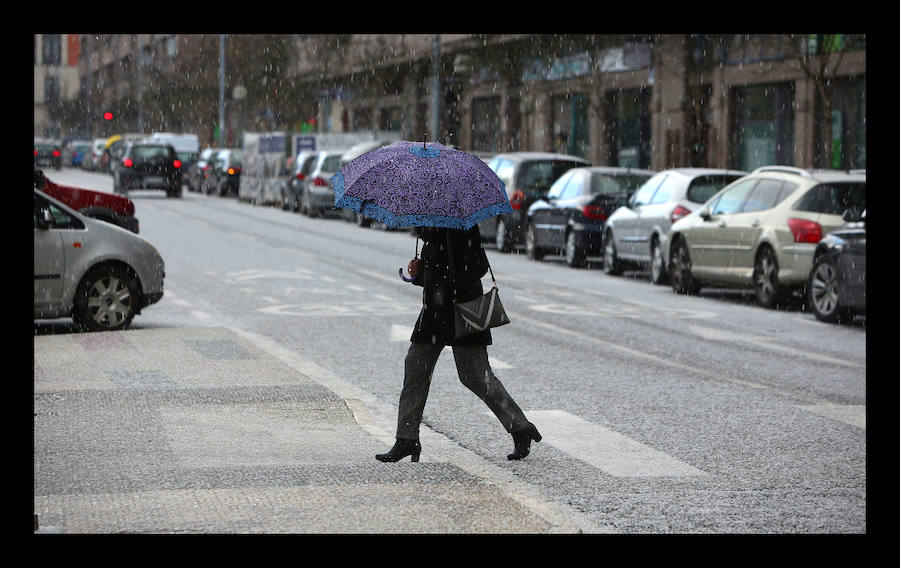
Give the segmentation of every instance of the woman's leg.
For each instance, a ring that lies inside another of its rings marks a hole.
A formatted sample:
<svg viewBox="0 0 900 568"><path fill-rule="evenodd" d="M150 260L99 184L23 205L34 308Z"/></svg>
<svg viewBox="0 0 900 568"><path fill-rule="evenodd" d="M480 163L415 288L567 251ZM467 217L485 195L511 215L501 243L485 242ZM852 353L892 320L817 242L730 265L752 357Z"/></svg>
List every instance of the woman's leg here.
<svg viewBox="0 0 900 568"><path fill-rule="evenodd" d="M470 346L461 345L452 347L460 381L488 405L490 409L509 433L515 432L527 427L529 423L525 415L514 400L493 373L488 361L486 345L476 345Z"/></svg>
<svg viewBox="0 0 900 568"><path fill-rule="evenodd" d="M405 361L405 371L404 382L400 397L396 438L419 440L419 429L430 386L433 370L440 354L444 346L425 343L411 343Z"/></svg>

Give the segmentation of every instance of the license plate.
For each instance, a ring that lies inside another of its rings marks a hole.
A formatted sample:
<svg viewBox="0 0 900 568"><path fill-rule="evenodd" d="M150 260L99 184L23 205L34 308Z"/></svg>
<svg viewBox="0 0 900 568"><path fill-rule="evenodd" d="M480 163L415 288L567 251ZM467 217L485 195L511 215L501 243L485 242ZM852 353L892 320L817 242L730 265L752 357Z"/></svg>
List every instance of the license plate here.
<svg viewBox="0 0 900 568"><path fill-rule="evenodd" d="M161 177L145 177L143 181L145 185L159 185L164 183L164 179Z"/></svg>

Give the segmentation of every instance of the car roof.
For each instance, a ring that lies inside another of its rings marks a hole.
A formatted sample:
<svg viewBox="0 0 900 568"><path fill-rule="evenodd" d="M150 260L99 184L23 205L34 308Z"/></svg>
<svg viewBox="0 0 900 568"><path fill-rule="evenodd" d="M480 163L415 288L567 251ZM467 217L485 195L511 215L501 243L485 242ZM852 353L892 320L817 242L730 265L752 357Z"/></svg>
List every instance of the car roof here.
<svg viewBox="0 0 900 568"><path fill-rule="evenodd" d="M774 174L780 177L799 177L807 179L817 182L866 182L866 177L865 170L848 170L805 169L787 166L764 166L754 170L751 174Z"/></svg>
<svg viewBox="0 0 900 568"><path fill-rule="evenodd" d="M582 163L589 164L590 162L584 158L579 157L566 154L562 154L547 152L508 152L494 155L491 159L498 158L504 158L516 161L551 160L555 160L576 161Z"/></svg>
<svg viewBox="0 0 900 568"><path fill-rule="evenodd" d="M681 168L673 168L660 171L659 173L673 173L684 177L691 178L708 175L729 175L744 176L748 174L746 171L730 169L714 168L679 167Z"/></svg>
<svg viewBox="0 0 900 568"><path fill-rule="evenodd" d="M603 166L586 166L588 167L574 168L574 170L583 170L592 173L623 174L635 174L651 176L656 174L657 172L650 170L634 168Z"/></svg>

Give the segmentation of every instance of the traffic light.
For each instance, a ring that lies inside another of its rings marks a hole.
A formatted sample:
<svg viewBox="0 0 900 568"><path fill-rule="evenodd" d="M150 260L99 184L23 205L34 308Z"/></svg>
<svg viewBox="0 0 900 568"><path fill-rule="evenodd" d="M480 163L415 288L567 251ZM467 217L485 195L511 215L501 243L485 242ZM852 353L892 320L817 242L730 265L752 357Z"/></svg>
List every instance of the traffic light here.
<svg viewBox="0 0 900 568"><path fill-rule="evenodd" d="M109 121L113 120L114 116L112 112L106 111L103 115L104 120Z"/></svg>

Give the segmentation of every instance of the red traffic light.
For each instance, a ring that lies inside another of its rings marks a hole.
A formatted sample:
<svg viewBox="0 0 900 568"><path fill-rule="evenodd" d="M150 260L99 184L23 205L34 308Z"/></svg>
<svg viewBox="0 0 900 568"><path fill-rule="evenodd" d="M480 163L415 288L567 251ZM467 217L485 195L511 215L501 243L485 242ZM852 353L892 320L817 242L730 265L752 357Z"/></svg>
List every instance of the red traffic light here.
<svg viewBox="0 0 900 568"><path fill-rule="evenodd" d="M114 117L114 116L112 112L105 112L103 116L104 119L110 121L108 120L112 120Z"/></svg>

